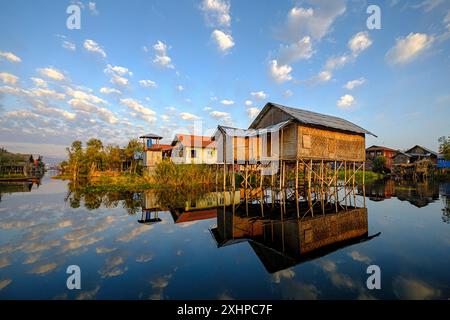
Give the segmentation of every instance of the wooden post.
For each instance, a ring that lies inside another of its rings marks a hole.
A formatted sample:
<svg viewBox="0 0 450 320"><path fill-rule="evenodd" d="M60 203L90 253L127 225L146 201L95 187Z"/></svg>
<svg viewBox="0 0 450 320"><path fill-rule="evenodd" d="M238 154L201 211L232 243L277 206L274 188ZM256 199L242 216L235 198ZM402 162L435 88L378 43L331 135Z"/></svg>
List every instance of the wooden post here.
<svg viewBox="0 0 450 320"><path fill-rule="evenodd" d="M353 207L356 208L356 182L356 164L354 160L353 163L353 179L352 183L353 195L354 200L353 201Z"/></svg>
<svg viewBox="0 0 450 320"><path fill-rule="evenodd" d="M261 198L261 209L262 215L264 218L263 205L264 198L263 187L263 168L261 164L260 173L260 182Z"/></svg>
<svg viewBox="0 0 450 320"><path fill-rule="evenodd" d="M345 206L346 211L347 209L347 164L345 160L344 163L344 194Z"/></svg>
<svg viewBox="0 0 450 320"><path fill-rule="evenodd" d="M365 162L363 162L363 175L362 182L363 186L362 184L363 190L363 205L365 209L366 207L365 190Z"/></svg>
<svg viewBox="0 0 450 320"><path fill-rule="evenodd" d="M275 184L274 167L273 161L272 163L271 161L271 205L272 209L274 208L275 196L275 190L274 192Z"/></svg>
<svg viewBox="0 0 450 320"><path fill-rule="evenodd" d="M310 165L308 169L308 199L309 205L312 215L313 217L314 215L313 211L312 196L311 188L312 170L312 165L313 163L311 158L310 163Z"/></svg>
<svg viewBox="0 0 450 320"><path fill-rule="evenodd" d="M334 164L334 188L335 202L335 206L336 214L338 211L338 192L337 179L338 173L337 162L335 159Z"/></svg>
<svg viewBox="0 0 450 320"><path fill-rule="evenodd" d="M245 198L246 212L247 217L248 215L248 164L249 163L245 162L245 187L244 192Z"/></svg>
<svg viewBox="0 0 450 320"><path fill-rule="evenodd" d="M296 175L295 186L295 190L296 204L297 218L301 217L300 216L299 209L299 194L298 190L299 168L299 161L297 158L296 163Z"/></svg>

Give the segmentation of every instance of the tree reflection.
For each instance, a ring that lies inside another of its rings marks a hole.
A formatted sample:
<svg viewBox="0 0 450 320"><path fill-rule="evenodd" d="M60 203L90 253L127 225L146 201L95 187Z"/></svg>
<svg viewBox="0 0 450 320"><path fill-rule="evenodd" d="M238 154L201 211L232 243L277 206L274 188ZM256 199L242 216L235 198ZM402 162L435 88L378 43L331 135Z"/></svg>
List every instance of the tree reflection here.
<svg viewBox="0 0 450 320"><path fill-rule="evenodd" d="M444 223L450 224L450 197L446 196L442 196L443 200L444 207L442 210L442 219Z"/></svg>

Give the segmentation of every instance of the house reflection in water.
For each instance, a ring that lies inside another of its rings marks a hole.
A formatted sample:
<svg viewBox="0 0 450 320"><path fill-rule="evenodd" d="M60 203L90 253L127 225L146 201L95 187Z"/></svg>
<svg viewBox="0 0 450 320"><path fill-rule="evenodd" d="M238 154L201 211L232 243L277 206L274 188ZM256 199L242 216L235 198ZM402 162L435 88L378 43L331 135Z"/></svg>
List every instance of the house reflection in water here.
<svg viewBox="0 0 450 320"><path fill-rule="evenodd" d="M249 211L248 215L232 207L218 208L217 227L212 229L211 232L219 248L248 240L250 245L269 273L280 271L308 260L322 256L346 246L368 240L378 235L369 237L368 232L367 208L358 208L331 214L319 215L303 219L284 219L283 215L278 218L265 218L261 217L256 207Z"/></svg>
<svg viewBox="0 0 450 320"><path fill-rule="evenodd" d="M439 199L439 188L438 184L428 182L404 183L406 182L401 183L393 180L379 180L367 185L366 183L365 188L366 196L373 201L381 201L395 197L401 201L406 201L419 208L426 206L429 204L434 202ZM362 195L363 190L359 189L358 194Z"/></svg>
<svg viewBox="0 0 450 320"><path fill-rule="evenodd" d="M241 200L239 191L217 192L208 192L200 194L177 194L178 198L170 197L171 194L175 196L173 193L161 191L148 190L143 195L142 200L142 212L141 219L137 222L149 224L162 221L158 216L159 211L169 211L173 219L174 223L180 223L217 218L217 206L227 206L239 204Z"/></svg>

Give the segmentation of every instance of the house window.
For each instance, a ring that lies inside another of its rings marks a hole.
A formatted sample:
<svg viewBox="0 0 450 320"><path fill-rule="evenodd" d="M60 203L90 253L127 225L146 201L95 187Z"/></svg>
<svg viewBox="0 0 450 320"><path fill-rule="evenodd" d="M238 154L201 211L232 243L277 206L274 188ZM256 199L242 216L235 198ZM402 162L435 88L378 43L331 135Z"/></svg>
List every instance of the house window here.
<svg viewBox="0 0 450 320"><path fill-rule="evenodd" d="M196 150L191 150L191 158L196 158Z"/></svg>
<svg viewBox="0 0 450 320"><path fill-rule="evenodd" d="M180 149L178 153L179 157L183 157L183 149Z"/></svg>
<svg viewBox="0 0 450 320"><path fill-rule="evenodd" d="M213 151L212 150L208 150L207 153L208 157L212 157L213 155Z"/></svg>
<svg viewBox="0 0 450 320"><path fill-rule="evenodd" d="M272 143L271 138L271 134L272 133L268 132L266 138L267 153L267 157L271 157L272 153L271 151Z"/></svg>

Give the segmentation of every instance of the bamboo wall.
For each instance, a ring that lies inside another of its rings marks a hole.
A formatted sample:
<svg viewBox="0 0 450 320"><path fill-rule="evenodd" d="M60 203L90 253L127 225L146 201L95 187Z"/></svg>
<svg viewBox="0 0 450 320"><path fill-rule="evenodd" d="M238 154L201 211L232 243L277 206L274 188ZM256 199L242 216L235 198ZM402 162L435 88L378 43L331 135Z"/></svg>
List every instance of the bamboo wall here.
<svg viewBox="0 0 450 320"><path fill-rule="evenodd" d="M360 162L365 161L365 135L346 133L321 129L299 125L297 130L298 136L298 158L302 158L323 160L354 161Z"/></svg>
<svg viewBox="0 0 450 320"><path fill-rule="evenodd" d="M218 155L218 163L223 163L225 155L226 163L237 163L242 164L246 162L255 163L259 161L282 160L311 159L316 160L335 161L352 161L361 162L365 161L365 136L362 134L347 133L305 126L292 123L283 128L278 132L271 132L269 138L267 133L264 133L259 136L241 137L243 136L225 136L220 132L216 138Z"/></svg>

